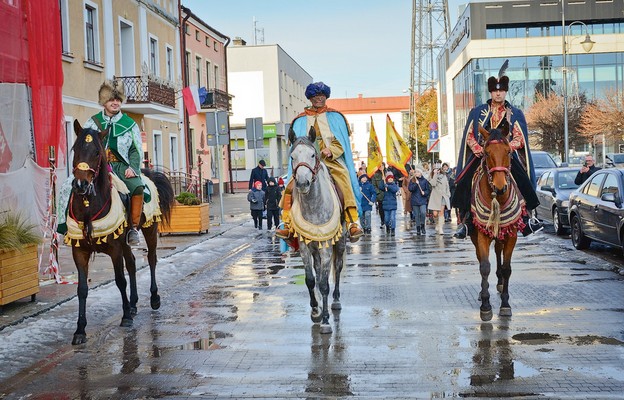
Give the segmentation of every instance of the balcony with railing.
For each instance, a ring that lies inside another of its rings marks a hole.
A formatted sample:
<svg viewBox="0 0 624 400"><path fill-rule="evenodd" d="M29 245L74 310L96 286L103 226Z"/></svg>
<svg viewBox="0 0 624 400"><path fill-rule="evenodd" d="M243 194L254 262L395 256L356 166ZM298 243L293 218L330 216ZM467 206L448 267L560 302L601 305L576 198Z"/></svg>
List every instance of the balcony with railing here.
<svg viewBox="0 0 624 400"><path fill-rule="evenodd" d="M138 114L168 114L177 115L175 91L174 88L159 82L148 76L126 76L124 77L118 77L124 84L127 99L123 107L125 111Z"/></svg>
<svg viewBox="0 0 624 400"><path fill-rule="evenodd" d="M211 112L216 110L221 111L231 111L231 102L232 96L225 92L218 89L209 89L205 99L201 106L200 112Z"/></svg>

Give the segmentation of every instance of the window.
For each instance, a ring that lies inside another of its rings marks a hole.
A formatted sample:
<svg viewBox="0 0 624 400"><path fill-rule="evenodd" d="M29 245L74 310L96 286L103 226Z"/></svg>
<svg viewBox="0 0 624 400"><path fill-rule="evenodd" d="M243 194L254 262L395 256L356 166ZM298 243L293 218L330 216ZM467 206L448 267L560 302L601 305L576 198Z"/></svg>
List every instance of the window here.
<svg viewBox="0 0 624 400"><path fill-rule="evenodd" d="M597 174L592 177L590 182L586 186L584 190L584 193L590 196L594 197L598 197L598 196L600 192L600 188L602 181L604 178L604 174Z"/></svg>
<svg viewBox="0 0 624 400"><path fill-rule="evenodd" d="M605 180L602 191L601 192L601 196L605 194L612 193L619 197L619 187L618 182L616 176L612 175L613 174L608 174Z"/></svg>
<svg viewBox="0 0 624 400"><path fill-rule="evenodd" d="M157 170L161 169L163 161L162 146L162 133L159 131L154 131L153 138L153 156L152 163Z"/></svg>
<svg viewBox="0 0 624 400"><path fill-rule="evenodd" d="M174 65L173 48L167 46L166 51L166 73L167 78L169 81L173 81L174 72L173 74Z"/></svg>
<svg viewBox="0 0 624 400"><path fill-rule="evenodd" d="M196 71L196 83L198 87L201 86L201 57L196 57L196 63L195 67Z"/></svg>
<svg viewBox="0 0 624 400"><path fill-rule="evenodd" d="M61 25L62 47L62 52L66 54L70 53L69 24L68 0L60 0L60 13Z"/></svg>
<svg viewBox="0 0 624 400"><path fill-rule="evenodd" d="M99 63L99 47L97 19L97 10L94 5L86 4L84 16L85 24L85 55L86 61L94 63Z"/></svg>
<svg viewBox="0 0 624 400"><path fill-rule="evenodd" d="M550 176L550 172L545 172L547 173L542 174L538 180L537 186L540 187L546 185L546 182L549 176Z"/></svg>
<svg viewBox="0 0 624 400"><path fill-rule="evenodd" d="M200 34L199 30L195 30L195 37L197 41L200 41Z"/></svg>
<svg viewBox="0 0 624 400"><path fill-rule="evenodd" d="M155 74L157 75L158 73L158 42L156 38L152 37L150 37L149 46L149 55L150 71Z"/></svg>
<svg viewBox="0 0 624 400"><path fill-rule="evenodd" d="M210 89L211 85L210 72L211 74L211 65L210 61L206 61L206 88L209 89Z"/></svg>
<svg viewBox="0 0 624 400"><path fill-rule="evenodd" d="M218 51L217 42L218 41L213 41L213 46L215 51Z"/></svg>
<svg viewBox="0 0 624 400"><path fill-rule="evenodd" d="M190 79L190 64L189 66L190 60L190 52L187 51L185 55L185 74L184 79L188 81ZM188 84L190 82L187 82L187 83Z"/></svg>
<svg viewBox="0 0 624 400"><path fill-rule="evenodd" d="M219 75L219 68L216 64L214 67L214 89L219 89L220 76Z"/></svg>
<svg viewBox="0 0 624 400"><path fill-rule="evenodd" d="M178 151L177 136L170 136L170 171L174 171L178 170Z"/></svg>

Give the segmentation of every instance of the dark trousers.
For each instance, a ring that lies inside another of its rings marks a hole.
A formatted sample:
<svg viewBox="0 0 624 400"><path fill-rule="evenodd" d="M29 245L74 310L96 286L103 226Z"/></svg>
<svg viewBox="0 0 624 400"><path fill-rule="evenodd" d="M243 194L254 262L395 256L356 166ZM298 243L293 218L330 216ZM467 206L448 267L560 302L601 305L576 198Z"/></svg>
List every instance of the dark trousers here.
<svg viewBox="0 0 624 400"><path fill-rule="evenodd" d="M461 219L466 212L470 211L471 201L472 180L477 169L480 164L480 159L474 159L473 162L466 166L465 171L460 174L460 179L456 181L456 188L451 200L451 206L459 209ZM520 192L526 203L527 210L533 210L539 205L539 201L537 197L532 183L522 165L516 158L512 157L511 164L511 172Z"/></svg>
<svg viewBox="0 0 624 400"><path fill-rule="evenodd" d="M385 214L383 208L383 202L381 201L377 201L377 208L381 221L381 225L382 227L385 223Z"/></svg>
<svg viewBox="0 0 624 400"><path fill-rule="evenodd" d="M262 219L263 210L251 210L251 215L254 221L254 225L256 229L257 228L262 229L262 223L263 217Z"/></svg>
<svg viewBox="0 0 624 400"><path fill-rule="evenodd" d="M268 209L267 212L267 229L271 230L274 224L276 228L279 226L279 222L280 210L278 209L272 210Z"/></svg>

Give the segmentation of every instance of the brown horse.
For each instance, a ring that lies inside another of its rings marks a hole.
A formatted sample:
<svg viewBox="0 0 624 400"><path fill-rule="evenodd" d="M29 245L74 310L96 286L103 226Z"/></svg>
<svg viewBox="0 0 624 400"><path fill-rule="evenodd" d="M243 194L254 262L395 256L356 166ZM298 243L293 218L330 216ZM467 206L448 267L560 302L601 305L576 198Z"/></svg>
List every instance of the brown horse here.
<svg viewBox="0 0 624 400"><path fill-rule="evenodd" d="M128 327L132 325L138 299L136 280L136 261L131 249L126 241L127 225L126 220L127 216L119 202L119 194L113 190L106 154L101 140L107 133L88 129L82 129L78 121L74 121L74 130L77 136L74 146L72 191L68 209L68 222L70 217L82 231L81 239L68 239L72 246L72 255L78 271L78 288L79 312L76 330L72 341L74 345L86 342L86 300L88 293L88 279L89 259L94 252L101 252L110 256L114 267L115 282L121 294L123 307L121 326ZM140 224L148 249L148 260L151 276L150 299L151 309L157 309L161 306L155 275L157 258L156 251L158 235L158 220L148 221L143 214ZM158 192L159 204L164 222L168 223L174 196L173 190L167 178L161 173L143 170L144 174L154 182ZM98 233L94 227L103 217L115 223L103 233ZM130 299L126 293L126 281L124 273L124 260L130 283Z"/></svg>
<svg viewBox="0 0 624 400"><path fill-rule="evenodd" d="M469 234L475 247L481 275L480 310L480 316L483 321L490 321L493 315L490 300L488 279L490 272L490 265L489 256L491 242L495 242L494 248L497 262L496 274L498 279L497 288L501 295L500 316L511 316L512 312L509 303L508 285L511 274L511 259L517 239L517 232L523 228L522 215L526 213L524 201L511 174L510 168L511 164L512 150L508 140L508 130L502 130L495 129L488 131L481 127L479 129L484 141L484 156L472 182L471 209L475 229Z"/></svg>

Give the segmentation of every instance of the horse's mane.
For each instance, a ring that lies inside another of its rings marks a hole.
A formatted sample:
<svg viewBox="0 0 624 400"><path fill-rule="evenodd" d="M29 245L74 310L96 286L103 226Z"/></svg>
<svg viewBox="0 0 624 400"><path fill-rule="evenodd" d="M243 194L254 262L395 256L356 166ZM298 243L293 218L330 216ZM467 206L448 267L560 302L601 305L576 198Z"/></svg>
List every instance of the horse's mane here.
<svg viewBox="0 0 624 400"><path fill-rule="evenodd" d="M491 129L489 138L486 143L486 145L490 142L496 141L500 141L504 143L509 143L508 139L501 129Z"/></svg>

